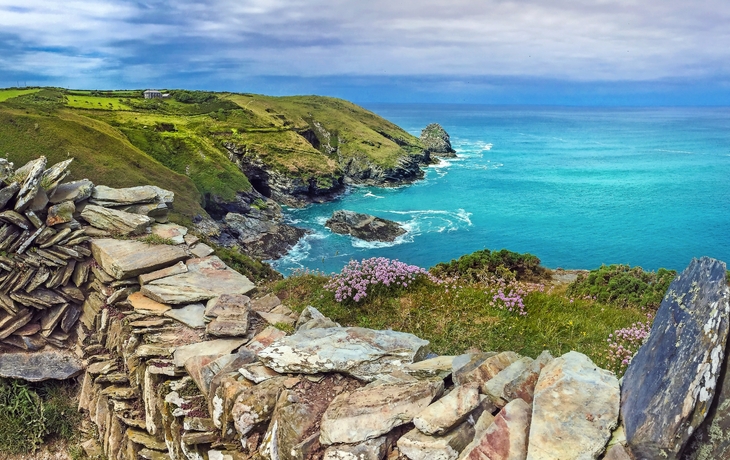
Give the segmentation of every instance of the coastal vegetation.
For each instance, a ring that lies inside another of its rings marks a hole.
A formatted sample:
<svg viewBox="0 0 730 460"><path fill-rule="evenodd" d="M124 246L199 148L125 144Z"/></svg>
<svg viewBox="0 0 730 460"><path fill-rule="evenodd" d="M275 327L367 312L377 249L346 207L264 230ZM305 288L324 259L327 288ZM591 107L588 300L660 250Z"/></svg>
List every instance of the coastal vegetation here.
<svg viewBox="0 0 730 460"><path fill-rule="evenodd" d="M301 271L288 278L270 283L271 290L298 311L310 304L341 324L409 332L430 341L433 352L440 354L459 354L474 348L485 351L510 350L533 357L545 349L557 356L572 350L584 352L598 365L622 375L630 358L643 341L651 323L657 281L664 283L671 279L668 271L647 272L637 268L623 272L610 283L603 283L606 266L593 271L569 285L551 283L549 270L541 266L539 258L530 254L483 250L426 270L386 259L354 261L339 273L330 275L315 271ZM638 286L648 285L643 295L626 295Z"/></svg>

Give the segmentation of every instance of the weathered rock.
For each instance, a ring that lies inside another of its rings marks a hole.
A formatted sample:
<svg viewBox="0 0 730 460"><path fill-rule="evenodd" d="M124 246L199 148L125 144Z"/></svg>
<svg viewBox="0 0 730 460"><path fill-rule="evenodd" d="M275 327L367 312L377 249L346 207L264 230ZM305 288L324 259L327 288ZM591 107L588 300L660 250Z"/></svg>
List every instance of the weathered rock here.
<svg viewBox="0 0 730 460"><path fill-rule="evenodd" d="M452 147L448 133L437 123L432 123L422 130L420 138L426 149L428 151L433 155L445 157L455 157L455 151Z"/></svg>
<svg viewBox="0 0 730 460"><path fill-rule="evenodd" d="M14 182L3 188L0 191L0 210L4 209L8 203L15 195L20 189L20 185L18 182Z"/></svg>
<svg viewBox="0 0 730 460"><path fill-rule="evenodd" d="M328 447L324 454L323 460L383 460L392 444L390 436L382 436L380 437L368 440L361 443L351 445L345 444Z"/></svg>
<svg viewBox="0 0 730 460"><path fill-rule="evenodd" d="M468 353L456 356L452 362L452 378L455 384L460 385L464 385L471 382L473 380L469 377L476 369L480 365L488 358L498 354L495 352L480 352L476 353Z"/></svg>
<svg viewBox="0 0 730 460"><path fill-rule="evenodd" d="M649 339L640 349L631 362L624 377L622 392L622 412L628 445L637 458L677 458L691 435L702 422L710 409L725 355L730 307L728 303L728 289L725 278L725 263L704 257L694 261L673 281L657 313Z"/></svg>
<svg viewBox="0 0 730 460"><path fill-rule="evenodd" d="M188 268L187 272L155 280L150 282L142 287L141 292L146 296L161 303L176 304L190 303L208 299L225 294L244 294L256 287L250 280L229 267L216 256L210 256L205 258L188 260L186 264Z"/></svg>
<svg viewBox="0 0 730 460"><path fill-rule="evenodd" d="M439 377L443 379L452 374L452 369L454 356L439 356L437 357L428 359L403 366L403 372L418 378L424 378Z"/></svg>
<svg viewBox="0 0 730 460"><path fill-rule="evenodd" d="M76 208L73 201L64 201L48 208L48 214L45 225L52 226L73 221L73 214Z"/></svg>
<svg viewBox="0 0 730 460"><path fill-rule="evenodd" d="M192 328L205 328L206 326L204 319L204 315L205 307L200 303L186 305L181 308L174 308L166 311L164 315L182 323Z"/></svg>
<svg viewBox="0 0 730 460"><path fill-rule="evenodd" d="M521 399L515 399L506 405L493 420L491 424L484 433L479 436L469 448L462 453L460 459L477 460L487 459L492 460L524 460L528 454L528 434L530 430L531 414L531 407ZM583 458L579 457L544 456L540 458L551 458L552 460L568 458Z"/></svg>
<svg viewBox="0 0 730 460"><path fill-rule="evenodd" d="M259 353L259 359L269 367L281 373L294 372L309 374L328 372L341 372L366 381L372 381L403 364L418 361L428 353L428 342L410 334L393 331L378 331L356 327L352 328L333 328L302 330L293 335L281 339Z"/></svg>
<svg viewBox="0 0 730 460"><path fill-rule="evenodd" d="M63 380L76 376L83 371L84 366L73 353L63 350L47 349L42 351L7 353L0 353L0 377L9 378L17 378L35 382L52 379Z"/></svg>
<svg viewBox="0 0 730 460"><path fill-rule="evenodd" d="M247 335L249 323L248 320L248 315L244 313L244 314L234 316L232 315L219 316L213 319L206 327L206 331L209 335L217 337L243 337Z"/></svg>
<svg viewBox="0 0 730 460"><path fill-rule="evenodd" d="M412 383L397 383L379 384L375 382L355 391L337 396L332 402L322 418L320 442L324 445L339 443L355 443L375 438L387 433L396 427L408 423L443 392L443 380L420 380Z"/></svg>
<svg viewBox="0 0 730 460"><path fill-rule="evenodd" d="M205 316L208 318L215 318L219 316L237 316L243 314L247 315L250 310L250 298L242 294L224 294L220 296L210 299L206 305Z"/></svg>
<svg viewBox="0 0 730 460"><path fill-rule="evenodd" d="M437 436L429 436L424 434L417 429L413 429L397 440L397 445L401 453L411 460L454 460L458 458L459 454L470 442L474 436L474 429L469 423L465 422L454 429L444 434Z"/></svg>
<svg viewBox="0 0 730 460"><path fill-rule="evenodd" d="M456 371L454 381L461 385L472 384L480 385L482 392L486 392L484 387L487 382L513 363L520 359L519 355L511 351L491 355L479 362L485 354L476 354L470 359L469 363ZM471 368L471 370L464 369Z"/></svg>
<svg viewBox="0 0 730 460"><path fill-rule="evenodd" d="M78 202L86 199L90 197L94 186L92 182L87 179L76 181L61 184L57 186L54 193L49 198L50 203L55 204L67 201Z"/></svg>
<svg viewBox="0 0 730 460"><path fill-rule="evenodd" d="M22 167L16 170L15 174L18 178L22 177L21 185L16 197L14 209L17 212L21 212L26 209L39 191L41 178L45 169L46 163L46 157L42 156L37 159L29 162Z"/></svg>
<svg viewBox="0 0 730 460"><path fill-rule="evenodd" d="M265 349L278 340L286 336L286 333L273 326L268 326L247 343L244 348L257 354L261 351Z"/></svg>
<svg viewBox="0 0 730 460"><path fill-rule="evenodd" d="M203 243L198 243L191 249L191 253L192 253L194 257L201 258L211 255L215 252L213 248Z"/></svg>
<svg viewBox="0 0 730 460"><path fill-rule="evenodd" d="M537 381L542 370L553 358L549 351L545 350L518 376L504 386L503 397L506 401L510 401L514 399L519 398L531 405L533 399L534 391Z"/></svg>
<svg viewBox="0 0 730 460"><path fill-rule="evenodd" d="M281 304L281 300L276 296L272 294L268 294L260 298L252 300L251 305L251 310L259 312L270 312L272 309Z"/></svg>
<svg viewBox="0 0 730 460"><path fill-rule="evenodd" d="M240 436L245 436L255 428L264 424L271 420L280 393L283 387L284 377L278 377L264 381L259 384L243 389L237 397L232 407L231 416L235 427Z"/></svg>
<svg viewBox="0 0 730 460"><path fill-rule="evenodd" d="M344 210L336 210L324 225L329 228L334 232L341 234L348 234L360 239L367 241L373 241L392 242L399 236L405 234L406 230L404 229L396 222L365 214Z"/></svg>
<svg viewBox="0 0 730 460"><path fill-rule="evenodd" d="M164 239L169 240L175 244L184 244L184 237L187 233L188 229L186 227L175 224L166 223L168 224L155 224L151 226L151 230L152 234Z"/></svg>
<svg viewBox="0 0 730 460"><path fill-rule="evenodd" d="M141 242L110 239L94 239L91 244L92 253L94 258L108 274L119 280L140 275L140 274L160 269L176 263L187 258L183 248L166 245L149 245Z"/></svg>
<svg viewBox="0 0 730 460"><path fill-rule="evenodd" d="M81 213L81 217L88 222L91 226L120 235L135 235L144 233L151 223L151 219L149 217L94 205L86 205Z"/></svg>
<svg viewBox="0 0 730 460"><path fill-rule="evenodd" d="M157 200L158 194L154 187L150 186L141 186L117 189L101 185L97 185L94 189L91 195L90 202L97 205L106 206L117 206L130 205L140 203L150 203Z"/></svg>
<svg viewBox="0 0 730 460"><path fill-rule="evenodd" d="M476 386L458 386L449 393L431 404L414 418L413 422L416 428L426 435L441 435L463 422L478 405L480 401L479 396L479 392Z"/></svg>
<svg viewBox="0 0 730 460"><path fill-rule="evenodd" d="M325 316L315 308L311 306L307 306L300 315L295 325L295 331L319 328L340 327L340 325Z"/></svg>
<svg viewBox="0 0 730 460"><path fill-rule="evenodd" d="M523 357L511 364L487 382L483 387L484 393L489 396L498 407L504 407L510 400L505 393L505 387L515 380L527 370L533 362L532 358L527 357Z"/></svg>
<svg viewBox="0 0 730 460"><path fill-rule="evenodd" d="M164 441L159 440L153 436L149 435L149 434L142 431L130 428L127 428L126 434L130 441L131 441L144 446L149 449L160 451L166 451L167 447Z"/></svg>
<svg viewBox="0 0 730 460"><path fill-rule="evenodd" d="M140 285L143 285L155 280L178 274L187 272L188 270L187 265L181 261L176 264L168 267L157 270L139 275L138 280Z"/></svg>
<svg viewBox="0 0 730 460"><path fill-rule="evenodd" d="M127 300L137 312L156 315L161 315L170 310L170 306L155 301L146 297L139 292L131 293Z"/></svg>
<svg viewBox="0 0 730 460"><path fill-rule="evenodd" d="M620 391L618 381L613 373L599 368L586 356L577 352L572 351L551 361L542 371L535 389L527 459L531 460L566 459L596 459L603 451L612 431L618 423Z"/></svg>
<svg viewBox="0 0 730 460"><path fill-rule="evenodd" d="M177 367L182 367L188 359L194 356L200 356L216 354L227 354L238 348L245 343L245 340L239 339L218 339L216 340L194 343L176 348L174 352L174 362Z"/></svg>
<svg viewBox="0 0 730 460"><path fill-rule="evenodd" d="M272 370L262 364L258 362L243 366L239 370L240 374L246 379L258 384L264 381L282 375Z"/></svg>

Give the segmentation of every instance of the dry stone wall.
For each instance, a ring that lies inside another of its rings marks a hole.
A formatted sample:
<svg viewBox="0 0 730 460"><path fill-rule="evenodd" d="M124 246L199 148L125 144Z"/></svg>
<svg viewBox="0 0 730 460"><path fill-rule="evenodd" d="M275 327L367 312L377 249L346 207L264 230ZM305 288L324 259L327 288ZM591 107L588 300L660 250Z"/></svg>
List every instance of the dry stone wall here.
<svg viewBox="0 0 730 460"><path fill-rule="evenodd" d="M82 373L79 407L95 424L99 437L83 443L87 452L111 459L236 460L242 459L413 460L440 459L699 459L724 458L730 450L727 342L730 309L724 263L705 258L694 261L674 282L663 302L649 340L631 364L621 387L617 378L580 353L570 352L556 358L546 351L533 359L510 351L477 352L456 356L435 356L429 352L428 342L406 333L341 326L310 306L298 316L271 294L252 299L254 284L227 266L183 227L164 222L174 196L154 186L113 189L83 181L63 183L69 161L47 168L43 157L16 170L0 159L1 243L4 251L0 260L0 375L36 380L71 377ZM148 244L143 236L151 233L171 244Z"/></svg>

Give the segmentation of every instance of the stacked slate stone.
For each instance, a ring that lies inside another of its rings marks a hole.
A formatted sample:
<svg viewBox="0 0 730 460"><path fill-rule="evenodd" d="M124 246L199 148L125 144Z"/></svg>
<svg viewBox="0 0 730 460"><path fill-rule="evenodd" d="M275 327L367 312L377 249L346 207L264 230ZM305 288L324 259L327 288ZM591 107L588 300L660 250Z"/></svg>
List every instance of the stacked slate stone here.
<svg viewBox="0 0 730 460"><path fill-rule="evenodd" d="M92 184L89 180L63 182L68 175L69 159L48 167L46 157L40 157L17 169L5 159L0 159L0 272L0 354L15 351L38 351L49 345L58 348L67 348L72 341L76 324L82 314L87 289L98 271L93 263L88 243L93 235L106 234L124 235L144 232L156 220L165 222L174 195L157 187L140 187L118 190Z"/></svg>

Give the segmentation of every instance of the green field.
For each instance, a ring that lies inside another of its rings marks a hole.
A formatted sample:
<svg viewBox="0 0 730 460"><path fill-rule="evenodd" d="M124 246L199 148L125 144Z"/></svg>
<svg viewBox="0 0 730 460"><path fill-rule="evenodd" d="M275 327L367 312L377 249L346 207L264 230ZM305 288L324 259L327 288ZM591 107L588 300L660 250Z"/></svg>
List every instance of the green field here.
<svg viewBox="0 0 730 460"><path fill-rule="evenodd" d="M69 107L76 108L98 110L131 110L132 108L120 102L120 98L79 95L67 95L67 104Z"/></svg>
<svg viewBox="0 0 730 460"><path fill-rule="evenodd" d="M41 90L39 89L0 89L0 102L6 101L6 100L20 96L35 93Z"/></svg>

